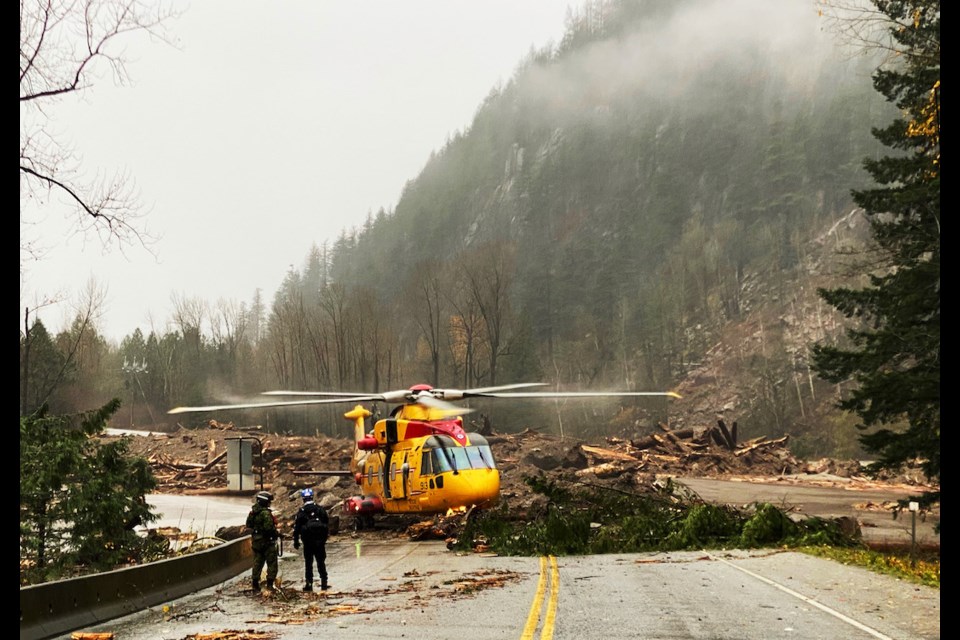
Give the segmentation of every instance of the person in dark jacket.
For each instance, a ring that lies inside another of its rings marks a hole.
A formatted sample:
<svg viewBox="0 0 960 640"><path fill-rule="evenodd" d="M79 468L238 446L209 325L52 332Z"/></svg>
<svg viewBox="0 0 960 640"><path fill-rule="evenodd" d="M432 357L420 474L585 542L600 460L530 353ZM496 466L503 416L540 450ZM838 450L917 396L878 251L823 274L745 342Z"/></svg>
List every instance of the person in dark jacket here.
<svg viewBox="0 0 960 640"><path fill-rule="evenodd" d="M266 566L266 589L274 589L278 572L278 555L277 542L279 535L276 519L270 509L273 497L268 491L262 491L256 494L255 502L247 517L246 525L252 532L252 548L254 555L254 562L252 570L252 589L259 592L261 585L261 577L264 566Z"/></svg>
<svg viewBox="0 0 960 640"><path fill-rule="evenodd" d="M326 554L325 547L328 535L329 523L329 518L326 510L314 502L314 491L307 487L300 492L303 502L297 514L294 525L293 538L294 549L299 549L302 541L305 566L305 582L303 592L311 592L313 588L313 564L315 559L321 583L321 591L329 588L327 571L325 563Z"/></svg>

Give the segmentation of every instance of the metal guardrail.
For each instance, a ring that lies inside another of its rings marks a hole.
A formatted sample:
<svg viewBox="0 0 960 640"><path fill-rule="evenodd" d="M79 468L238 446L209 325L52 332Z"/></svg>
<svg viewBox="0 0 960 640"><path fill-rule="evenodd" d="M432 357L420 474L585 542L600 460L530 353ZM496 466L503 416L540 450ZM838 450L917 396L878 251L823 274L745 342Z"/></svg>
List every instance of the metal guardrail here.
<svg viewBox="0 0 960 640"><path fill-rule="evenodd" d="M236 576L251 567L252 550L250 535L206 550L152 563L86 576L33 585L20 589L20 640L42 640L139 611L214 585Z"/></svg>

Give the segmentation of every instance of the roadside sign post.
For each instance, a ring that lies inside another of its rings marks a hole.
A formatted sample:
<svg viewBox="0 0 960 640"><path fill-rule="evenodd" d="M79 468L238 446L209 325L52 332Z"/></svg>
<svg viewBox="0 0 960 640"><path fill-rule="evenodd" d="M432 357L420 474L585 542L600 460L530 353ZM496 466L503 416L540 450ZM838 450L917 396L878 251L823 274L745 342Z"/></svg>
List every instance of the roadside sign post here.
<svg viewBox="0 0 960 640"><path fill-rule="evenodd" d="M916 563L916 551L917 547L916 540L916 523L917 513L919 510L919 503L915 501L910 501L908 507L911 514L911 567L915 567Z"/></svg>

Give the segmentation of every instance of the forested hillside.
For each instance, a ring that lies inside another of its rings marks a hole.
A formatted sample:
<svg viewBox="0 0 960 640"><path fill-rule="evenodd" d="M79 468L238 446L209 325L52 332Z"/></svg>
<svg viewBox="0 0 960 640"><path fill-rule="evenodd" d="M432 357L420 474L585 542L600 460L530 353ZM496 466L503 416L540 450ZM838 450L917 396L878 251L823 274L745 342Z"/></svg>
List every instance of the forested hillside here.
<svg viewBox="0 0 960 640"><path fill-rule="evenodd" d="M29 385L25 407L46 398L69 407L76 399L123 393L140 412L129 421L161 423L169 406L230 400L268 388L379 391L422 383L470 387L541 380L565 390L609 388L639 390L680 389L686 396L667 407L654 403L595 405L485 407L499 429L540 428L630 435L663 418L703 426L723 410L749 436L790 434L801 455L856 455L855 431L831 407L838 389L816 380L807 363L809 346L837 331L836 319L817 300L816 287L859 275L848 253L863 244L849 191L869 183L861 161L880 152L870 130L891 118L891 108L870 84L877 61L841 50L808 1L741 3L704 0L613 0L593 3L572 15L563 41L550 50L532 51L503 86L493 88L467 129L453 133L408 183L395 207L370 216L363 228L344 230L335 245L318 245L269 301L260 294L241 307L182 299L169 332L130 335L117 350L79 333L46 338L69 366L48 363ZM312 412L274 411L235 417L279 428L343 433L339 408ZM74 358L78 345L90 343L86 358Z"/></svg>

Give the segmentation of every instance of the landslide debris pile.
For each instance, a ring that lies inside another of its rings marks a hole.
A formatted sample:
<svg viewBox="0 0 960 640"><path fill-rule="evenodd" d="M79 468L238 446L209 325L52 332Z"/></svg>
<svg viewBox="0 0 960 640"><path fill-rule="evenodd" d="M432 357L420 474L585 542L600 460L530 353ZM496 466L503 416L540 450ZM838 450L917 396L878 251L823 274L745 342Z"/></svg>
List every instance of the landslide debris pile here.
<svg viewBox="0 0 960 640"><path fill-rule="evenodd" d="M522 478L542 474L565 474L585 481L613 481L645 487L659 475L725 477L733 475L780 476L787 474L828 472L847 477L860 472L856 462L821 461L813 464L798 460L788 450L786 437L775 439L758 438L738 444L735 425L730 429L720 420L717 425L700 429L673 430L661 425L654 433L635 439L611 438L592 443L530 430L512 434L494 433L487 436L502 472L502 489L505 498L515 498L529 492ZM227 490L226 465L227 441L232 438L254 438L255 480L259 483L261 466L264 484L280 496L306 486L322 486L325 490L349 495L356 486L348 473L353 446L351 439L269 434L210 421L206 429L181 429L173 433L142 436L107 436L103 438L130 437L131 452L148 460L157 478L159 492L188 494ZM344 472L339 476L329 475L335 471Z"/></svg>
<svg viewBox="0 0 960 640"><path fill-rule="evenodd" d="M755 482L814 484L855 489L924 485L914 468L881 481L865 478L858 462L834 460L801 461L788 450L786 438L737 441L737 429L718 420L717 425L695 429L670 429L660 425L632 438L608 437L590 442L531 430L511 434L489 431L486 435L501 471L501 506L498 517L510 527L519 521L546 523L555 504L549 494L534 487L554 487L563 495L580 496L568 508L590 514L590 495L661 499L666 492L676 492L672 477L735 478ZM227 493L226 459L227 443L233 437L255 438L254 467L258 489L262 467L263 486L275 493L274 507L283 531L292 532L293 519L300 502L297 491L305 486L316 489L319 503L330 511L332 533L353 528L353 520L345 515L342 525L339 504L358 490L349 469L354 443L348 438L267 434L256 428L240 428L211 421L202 428L139 436L102 436L106 438L129 437L130 451L149 460L159 483L157 491L178 494L202 493L207 494ZM436 516L384 515L377 518L377 527L350 534L362 537L399 537L447 540L449 545L481 551L492 548L490 532L465 532L469 514L457 513ZM219 539L230 539L243 535L242 527L232 527L237 530L217 532ZM673 496L690 506L702 503L697 495Z"/></svg>
<svg viewBox="0 0 960 640"><path fill-rule="evenodd" d="M812 464L798 460L788 451L786 438L770 439L760 438L738 443L735 424L728 428L722 420L715 425L699 429L672 430L662 425L650 434L633 439L611 438L592 443L531 430L511 434L492 433L487 436L501 470L501 500L520 516L539 512L546 498L531 489L527 479L541 477L551 481L587 486L598 485L636 493L656 492L658 479L668 476L727 477L745 475L761 477L824 472L847 477L860 472L856 462L820 461ZM241 428L211 420L206 427L130 438L131 452L148 459L158 480L158 492L182 494L211 493L227 490L226 463L227 441L235 437L254 438L255 480L259 484L261 467L264 487L271 489L276 496L275 506L283 521L291 520L299 504L295 491L306 486L317 488L323 505L337 515L336 504L356 491L356 486L348 471L354 443L346 438L268 434L253 428ZM415 537L449 537L459 525L459 518L394 518L396 527ZM343 475L328 475L339 470Z"/></svg>

